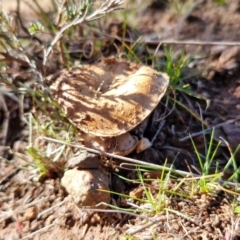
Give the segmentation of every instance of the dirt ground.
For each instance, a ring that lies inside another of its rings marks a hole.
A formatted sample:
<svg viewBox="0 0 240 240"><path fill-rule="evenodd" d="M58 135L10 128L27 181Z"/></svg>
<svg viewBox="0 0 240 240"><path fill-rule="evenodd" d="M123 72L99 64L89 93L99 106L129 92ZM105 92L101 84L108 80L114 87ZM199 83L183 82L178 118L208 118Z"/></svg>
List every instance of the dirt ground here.
<svg viewBox="0 0 240 240"><path fill-rule="evenodd" d="M199 174L200 165L197 160L191 140L187 137L191 134L202 132L204 124L206 129L216 126L214 138L217 144L220 136L224 139L213 161L210 173L214 173L216 166L223 172L222 180L226 179L234 173L234 169L223 170L230 157L229 148L234 152L240 141L240 2L228 0L223 5L216 1L142 1L128 1L126 15L127 30L125 34L126 41L129 45L141 36L142 43L136 51L137 57L145 64L164 67L164 42L173 49L174 60L179 58L182 52L193 59L184 73L184 84L191 86L192 92L203 98L198 98L180 92L168 91L170 97L187 106L188 110L178 105L175 112L168 108L168 113L161 131L157 136L152 147L140 154L132 153L130 157L151 163L162 165L168 158L168 165L174 164L174 168L181 170ZM227 240L240 238L239 217L233 213L232 203L240 204L239 188L235 188L236 194L232 194L233 188L226 186L227 191L223 190L220 184L218 190L212 193L188 196L190 191L187 185L181 186L181 196L171 198L167 195L168 207L171 211L162 211L152 216L142 214L137 217L121 213L93 212L78 208L71 198L61 186L59 177L49 176L41 181L36 180L40 172L32 170L32 164L21 160L28 143L29 129L22 119L16 99L17 95L1 95L6 105L0 103L1 144L0 149L2 157L0 164L0 240L27 239L106 239L223 239ZM122 23L119 11L116 15L112 14L106 19L100 21L93 36L99 36L99 31L105 32L104 36L115 35L122 37ZM160 103L151 117L144 135L152 140L159 127L159 121L155 121L166 109L164 105ZM112 190L127 194L131 191L140 189L138 184L128 184L114 175L111 168L107 168L112 178ZM120 45L118 40L111 41L106 37L101 51L104 57L119 54ZM9 76L13 77L15 81L29 81L29 73L28 68L22 68L13 63ZM205 152L204 138L202 133L193 138L198 150L203 156ZM76 39L67 46L72 58L77 58L79 53L70 51L78 49L84 45ZM99 58L99 53L82 57L84 62L92 63ZM32 108L32 103L30 98L24 101L24 111L29 112ZM174 189L180 181L173 178L170 182L169 190ZM112 202L124 207L120 197L112 197ZM156 54L157 58L155 62L148 58L147 53ZM53 63L47 73L52 74L57 67ZM235 157L237 166L240 162L240 152ZM119 173L130 176L132 172L123 170ZM2 1L4 11L8 11L5 1ZM189 109L200 118L197 119L190 113ZM153 182L150 189L156 189ZM210 131L205 135L210 139ZM114 164L119 164L118 160L113 160ZM182 215L177 215L173 211L178 211ZM223 44L216 44L217 40ZM6 126L8 130L4 136ZM193 3L188 6L186 2ZM207 104L204 98L208 99Z"/></svg>

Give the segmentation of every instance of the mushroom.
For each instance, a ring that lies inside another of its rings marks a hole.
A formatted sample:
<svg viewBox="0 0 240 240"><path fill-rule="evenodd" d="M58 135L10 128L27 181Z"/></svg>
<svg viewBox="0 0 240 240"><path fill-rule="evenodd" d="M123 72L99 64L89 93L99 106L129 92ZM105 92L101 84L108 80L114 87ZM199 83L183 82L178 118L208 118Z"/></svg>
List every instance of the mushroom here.
<svg viewBox="0 0 240 240"><path fill-rule="evenodd" d="M121 155L126 155L135 149L138 142L138 138L128 133L143 121L154 109L158 104L165 93L169 82L169 77L164 73L158 72L147 66L141 65L124 60L118 60L113 57L102 60L96 64L79 66L68 70L63 70L52 78L51 93L53 97L62 108L68 119L82 132L82 136L85 141L85 145L109 152L115 153Z"/></svg>

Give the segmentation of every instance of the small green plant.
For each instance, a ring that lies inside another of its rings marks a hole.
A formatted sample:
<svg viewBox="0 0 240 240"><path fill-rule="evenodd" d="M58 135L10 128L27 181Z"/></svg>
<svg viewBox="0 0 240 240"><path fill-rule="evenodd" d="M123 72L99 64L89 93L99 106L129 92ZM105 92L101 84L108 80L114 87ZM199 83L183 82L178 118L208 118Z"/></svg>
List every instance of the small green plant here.
<svg viewBox="0 0 240 240"><path fill-rule="evenodd" d="M184 119L182 119L182 108L185 114L185 119L187 111L196 121L206 125L204 121L194 109L192 104L188 104L192 102L191 99L194 98L205 101L207 105L209 100L193 91L191 86L187 80L199 74L196 72L192 75L188 73L190 70L190 65L193 60L193 57L188 57L184 51L177 55L179 56L175 56L173 49L170 47L164 47L165 57L165 62L161 68L162 71L167 73L170 79L168 95L167 93L166 98L167 96L166 106L177 114L179 119L181 119L184 123Z"/></svg>
<svg viewBox="0 0 240 240"><path fill-rule="evenodd" d="M171 89L172 87L173 91L179 91L184 93L190 96L194 97L198 99L206 100L206 99L194 93L188 83L186 85L186 80L199 74L197 72L192 75L188 74L185 74L189 71L189 67L194 58L195 57L191 57L187 56L184 50L176 57L174 56L174 52L172 48L173 47L165 47L164 49L166 60L165 66L164 66L162 70L168 74L170 79L170 87Z"/></svg>
<svg viewBox="0 0 240 240"><path fill-rule="evenodd" d="M240 214L240 206L238 206L234 208L234 213L236 214Z"/></svg>
<svg viewBox="0 0 240 240"><path fill-rule="evenodd" d="M192 144L199 163L202 177L198 182L198 187L199 185L200 192L207 192L212 191L209 186L208 183L209 181L207 176L211 174L212 169L215 158L218 150L221 144L221 141L219 141L216 146L214 143L215 130L213 129L211 134L210 141L208 142L203 130L204 143L205 145L205 152L204 156L200 154L192 138L191 139ZM218 181L221 176L217 167L216 165L215 174L216 175L211 175L211 183L216 182ZM215 146L214 150L213 148L214 144Z"/></svg>
<svg viewBox="0 0 240 240"><path fill-rule="evenodd" d="M181 85L183 88L183 84L182 80L183 74L187 68L189 63L190 63L191 59L188 58L183 51L181 53L178 59L176 61L174 58L174 53L172 48L170 47L165 47L164 50L166 58L166 63L165 72L169 75L170 79L170 84L180 87Z"/></svg>
<svg viewBox="0 0 240 240"><path fill-rule="evenodd" d="M146 180L147 179L144 179L140 171L138 171L138 176L142 186L144 190L144 195L146 196L146 200L148 204L150 204L152 208L155 213L159 213L159 212L163 211L163 209L167 207L168 203L168 199L166 193L165 195L165 191L166 189L165 184L168 184L167 177L165 178L167 179L161 179L164 177L162 177L163 175L161 174L160 178L157 185L158 185L159 188L157 194L155 195L153 195L151 188L147 187Z"/></svg>
<svg viewBox="0 0 240 240"><path fill-rule="evenodd" d="M172 186L171 180L177 178L173 175L177 173L173 170L173 165L168 168L164 165L159 168L157 167L152 167L144 165L136 165L137 178L132 180L126 178L121 176L117 176L122 179L126 182L134 183L135 184L139 183L139 188L143 188L143 193L141 198L133 197L129 195L125 194L115 193L117 192L110 192L113 194L123 198L130 199L130 201L136 201L140 203L143 207L138 208L134 209L121 209L114 206L109 206L115 209L123 210L127 212L143 213L152 214L158 214L164 211L167 211L171 198L178 197L184 198L188 196L183 193L178 191L181 187L182 183L177 186ZM158 173L157 179L147 178L144 176L146 172L153 172Z"/></svg>
<svg viewBox="0 0 240 240"><path fill-rule="evenodd" d="M219 6L225 6L227 4L226 1L227 0L216 0L212 1L215 2L213 3Z"/></svg>
<svg viewBox="0 0 240 240"><path fill-rule="evenodd" d="M33 35L37 33L44 33L45 31L45 27L39 22L35 22L37 23L32 23L30 27L29 26L28 30L31 35Z"/></svg>
<svg viewBox="0 0 240 240"><path fill-rule="evenodd" d="M234 171L233 170L233 174L228 178L228 181L235 181L237 183L239 182L240 168L237 163L235 156L240 150L240 143L238 146L235 150L234 153L232 149L233 148L231 148L226 140L222 139L225 143L228 148L230 154L230 158L226 165L225 166L223 170L223 171L227 171L229 167L232 167Z"/></svg>
<svg viewBox="0 0 240 240"><path fill-rule="evenodd" d="M121 237L126 240L140 240L137 238L132 236L126 235L122 235Z"/></svg>

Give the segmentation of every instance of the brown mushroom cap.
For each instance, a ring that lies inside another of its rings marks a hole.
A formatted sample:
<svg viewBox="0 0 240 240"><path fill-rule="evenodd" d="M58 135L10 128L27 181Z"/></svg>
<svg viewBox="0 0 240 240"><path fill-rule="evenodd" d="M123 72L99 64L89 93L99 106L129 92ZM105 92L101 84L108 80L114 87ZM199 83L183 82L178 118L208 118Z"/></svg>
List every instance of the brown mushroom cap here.
<svg viewBox="0 0 240 240"><path fill-rule="evenodd" d="M150 114L160 101L166 90L169 82L169 78L166 74L158 72L149 67L129 62L125 60L117 60L114 58L110 58L93 65L86 65L73 68L69 70L64 70L59 74L52 78L52 83L51 87L53 98L59 103L69 120L73 122L79 129L86 133L89 133L95 136L110 137L121 135L131 130L146 118Z"/></svg>

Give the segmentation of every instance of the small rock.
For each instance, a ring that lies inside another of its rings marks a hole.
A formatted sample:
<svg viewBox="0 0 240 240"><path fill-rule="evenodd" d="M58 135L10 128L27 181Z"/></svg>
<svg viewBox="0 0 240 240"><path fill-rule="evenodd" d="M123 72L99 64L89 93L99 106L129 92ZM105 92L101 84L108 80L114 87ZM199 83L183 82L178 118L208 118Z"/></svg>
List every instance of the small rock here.
<svg viewBox="0 0 240 240"><path fill-rule="evenodd" d="M152 146L152 145L148 138L142 138L138 143L136 148L136 152L139 153L143 151Z"/></svg>
<svg viewBox="0 0 240 240"><path fill-rule="evenodd" d="M144 188L143 187L139 187L135 189L131 191L130 190L129 196L133 198L142 198L143 192L144 192Z"/></svg>
<svg viewBox="0 0 240 240"><path fill-rule="evenodd" d="M236 98L240 98L240 86L238 86L235 90L234 94L233 94Z"/></svg>
<svg viewBox="0 0 240 240"><path fill-rule="evenodd" d="M75 168L65 172L63 177L61 180L61 184L66 190L73 198L76 204L80 207L86 206L91 207L95 207L95 205L101 202L110 203L110 192L102 192L101 190L109 191L109 180L106 172L101 168L97 169L81 170ZM100 206L97 208L106 208L106 206Z"/></svg>
<svg viewBox="0 0 240 240"><path fill-rule="evenodd" d="M36 206L31 207L27 208L23 216L23 221L30 221L35 219L38 213L38 210Z"/></svg>
<svg viewBox="0 0 240 240"><path fill-rule="evenodd" d="M30 230L33 232L39 229L39 225L38 220L33 220L30 225Z"/></svg>
<svg viewBox="0 0 240 240"><path fill-rule="evenodd" d="M98 155L96 154L85 151L81 152L76 156L73 157L68 160L67 165L68 168L72 168L76 167L80 169L95 169L100 167L100 160Z"/></svg>
<svg viewBox="0 0 240 240"><path fill-rule="evenodd" d="M56 218L52 215L50 215L46 220L44 224L45 226L49 226L48 225L52 224L55 219Z"/></svg>

